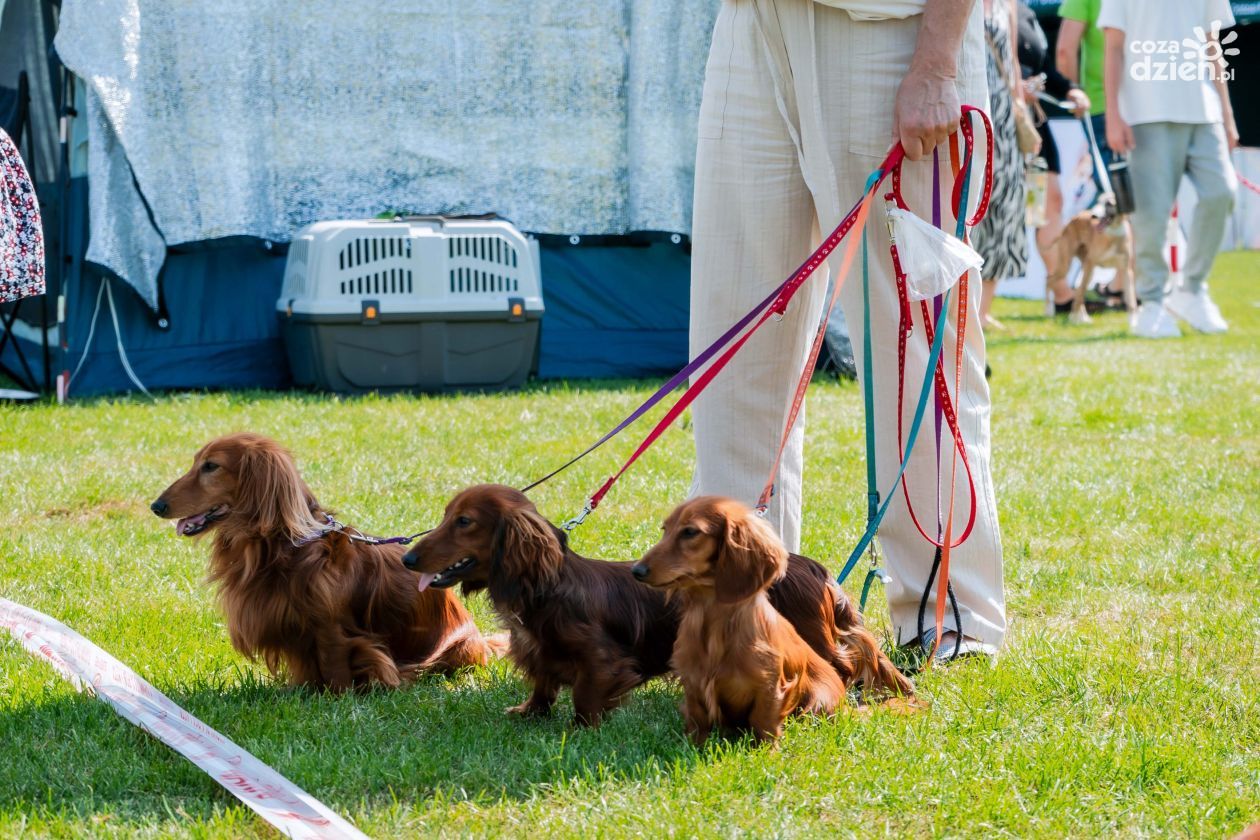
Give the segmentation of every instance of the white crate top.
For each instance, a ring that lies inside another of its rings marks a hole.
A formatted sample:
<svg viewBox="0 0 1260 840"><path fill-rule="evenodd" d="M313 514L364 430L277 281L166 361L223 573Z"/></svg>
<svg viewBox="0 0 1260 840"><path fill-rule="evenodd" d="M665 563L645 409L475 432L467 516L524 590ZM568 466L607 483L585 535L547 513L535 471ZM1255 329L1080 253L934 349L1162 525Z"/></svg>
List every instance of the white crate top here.
<svg viewBox="0 0 1260 840"><path fill-rule="evenodd" d="M302 229L292 238L277 310L312 315L358 315L365 301L376 301L381 315L423 312L488 313L507 312L510 298L523 300L528 315L542 314L543 305L537 240L525 236L509 222L498 220L406 217L394 220L352 220L316 222Z"/></svg>

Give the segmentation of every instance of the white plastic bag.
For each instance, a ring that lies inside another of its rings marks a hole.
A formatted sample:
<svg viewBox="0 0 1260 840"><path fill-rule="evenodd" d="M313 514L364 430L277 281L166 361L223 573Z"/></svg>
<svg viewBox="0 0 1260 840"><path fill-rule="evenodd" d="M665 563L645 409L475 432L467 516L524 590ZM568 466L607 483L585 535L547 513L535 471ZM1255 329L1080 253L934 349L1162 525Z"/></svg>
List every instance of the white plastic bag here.
<svg viewBox="0 0 1260 840"><path fill-rule="evenodd" d="M914 300L925 300L947 291L955 284L965 271L981 269L984 260L974 249L956 237L926 222L913 214L899 208L888 208L888 213L901 267L906 277L909 297Z"/></svg>

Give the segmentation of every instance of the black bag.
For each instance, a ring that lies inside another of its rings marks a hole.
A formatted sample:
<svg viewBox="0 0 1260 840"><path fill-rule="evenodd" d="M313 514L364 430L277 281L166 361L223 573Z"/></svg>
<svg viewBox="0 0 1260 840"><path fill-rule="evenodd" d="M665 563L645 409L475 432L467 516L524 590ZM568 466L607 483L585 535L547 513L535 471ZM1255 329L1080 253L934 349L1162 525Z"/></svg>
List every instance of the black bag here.
<svg viewBox="0 0 1260 840"><path fill-rule="evenodd" d="M1126 215L1133 213L1135 209L1135 203L1132 188L1132 182L1127 157L1120 155L1116 155L1108 166L1108 174L1116 204L1116 209L1119 214Z"/></svg>

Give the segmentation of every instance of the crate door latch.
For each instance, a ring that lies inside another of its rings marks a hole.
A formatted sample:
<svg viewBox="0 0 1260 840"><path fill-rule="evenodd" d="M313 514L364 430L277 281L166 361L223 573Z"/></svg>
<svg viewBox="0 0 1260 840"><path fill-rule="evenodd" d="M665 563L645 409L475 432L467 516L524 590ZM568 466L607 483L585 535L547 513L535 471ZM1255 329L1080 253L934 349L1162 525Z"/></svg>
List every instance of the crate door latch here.
<svg viewBox="0 0 1260 840"><path fill-rule="evenodd" d="M508 300L508 318L509 322L524 322L526 319L525 303L524 298L516 297L510 297Z"/></svg>

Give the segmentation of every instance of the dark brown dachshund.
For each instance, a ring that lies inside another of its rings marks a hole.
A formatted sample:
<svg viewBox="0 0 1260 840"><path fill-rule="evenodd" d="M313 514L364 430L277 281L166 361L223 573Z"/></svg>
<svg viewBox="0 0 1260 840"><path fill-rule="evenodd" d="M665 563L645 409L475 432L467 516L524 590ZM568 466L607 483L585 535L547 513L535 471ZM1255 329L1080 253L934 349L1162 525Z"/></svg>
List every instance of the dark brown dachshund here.
<svg viewBox="0 0 1260 840"><path fill-rule="evenodd" d="M583 558L568 547L565 533L544 519L525 495L509 487L483 484L463 491L448 504L442 523L403 558L406 564L420 573L419 587L446 588L460 583L466 593L487 588L492 604L510 631L509 655L533 685L530 698L507 712L532 716L549 713L561 686L572 686L577 723L596 724L636 686L667 671L677 631L678 613L662 592L635 582L631 565ZM803 557L791 557L786 578L770 589L770 601L796 626L802 637L839 670L846 683L863 677L874 690L889 687L908 692L911 686L881 655L872 637L870 647L896 678L866 664L868 648L837 647L837 627L860 626L860 619L820 565Z"/></svg>
<svg viewBox="0 0 1260 840"><path fill-rule="evenodd" d="M209 579L216 582L233 647L250 658L261 658L274 675L286 669L291 683L340 691L373 682L392 688L423 671L448 672L465 666L486 664L493 651L453 593L417 591L414 578L401 564L403 547L351 540L352 529L331 531L327 516L301 478L289 453L273 440L256 434L237 434L213 440L196 454L192 468L163 492L150 507L160 517L176 520L177 534L190 537L214 530Z"/></svg>
<svg viewBox="0 0 1260 840"><path fill-rule="evenodd" d="M662 539L635 567L636 578L682 596L683 623L674 657L674 666L687 684L686 672L697 672L696 648L703 625L695 625L695 615L729 612L728 629L715 631L718 636L737 632L748 637L739 642L731 635L723 645L711 648L706 655L717 657L719 649L738 660L742 652L751 654L750 640L774 637L790 648L788 637L799 638L832 669L846 688L861 682L867 692L913 697L914 686L885 656L846 594L833 582L821 565L808 558L788 553L771 529L747 508L734 500L703 496L682 504L666 521ZM762 613L760 594L768 585L768 604L789 620L791 634ZM747 720L732 712L732 722L758 728L766 719ZM823 687L819 696L830 698L830 681L810 678ZM761 738L778 730L764 727L758 730ZM802 581L809 581L808 592L797 591ZM708 685L706 698L712 699L713 685ZM809 569L811 575L801 575L797 569ZM818 663L807 661L811 673ZM710 725L719 719L709 714Z"/></svg>
<svg viewBox="0 0 1260 840"><path fill-rule="evenodd" d="M791 624L771 604L766 591L786 574L790 555L769 524L735 500L702 497L680 505L665 522L663 538L636 565L641 581L681 597L681 623L671 662L684 687L683 712L688 733L697 744L705 742L712 729L750 729L758 740L777 741L787 715L799 712L830 715L846 700L846 687L837 671L803 640Z"/></svg>

